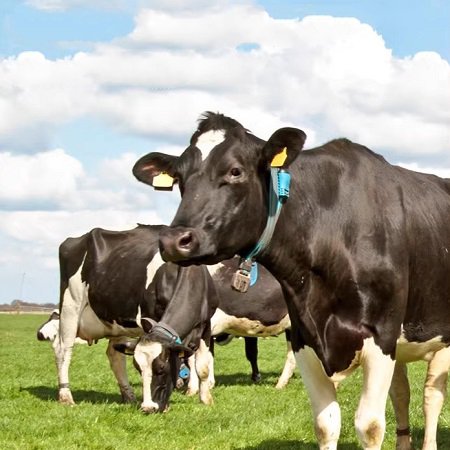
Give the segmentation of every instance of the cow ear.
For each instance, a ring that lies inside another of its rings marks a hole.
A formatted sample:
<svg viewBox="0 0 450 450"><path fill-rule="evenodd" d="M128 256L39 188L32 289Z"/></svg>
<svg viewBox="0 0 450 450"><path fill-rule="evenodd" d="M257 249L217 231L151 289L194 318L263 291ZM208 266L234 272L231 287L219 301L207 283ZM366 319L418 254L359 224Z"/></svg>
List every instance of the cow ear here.
<svg viewBox="0 0 450 450"><path fill-rule="evenodd" d="M157 322L150 318L144 317L142 317L141 320L141 325L145 333L149 333L153 327Z"/></svg>
<svg viewBox="0 0 450 450"><path fill-rule="evenodd" d="M306 134L301 130L296 128L287 127L281 128L274 132L262 149L264 162L274 167L280 167L287 168L295 159L303 148L306 138Z"/></svg>
<svg viewBox="0 0 450 450"><path fill-rule="evenodd" d="M174 182L174 167L178 158L177 156L169 155L162 153L153 152L142 157L136 162L133 168L133 174L139 181L152 186L157 190L172 190Z"/></svg>

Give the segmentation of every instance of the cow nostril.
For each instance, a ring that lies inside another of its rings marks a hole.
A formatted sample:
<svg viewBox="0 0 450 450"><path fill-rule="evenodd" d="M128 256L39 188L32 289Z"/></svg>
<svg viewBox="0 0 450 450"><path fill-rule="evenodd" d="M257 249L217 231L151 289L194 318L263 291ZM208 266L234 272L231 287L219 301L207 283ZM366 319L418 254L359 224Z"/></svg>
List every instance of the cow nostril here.
<svg viewBox="0 0 450 450"><path fill-rule="evenodd" d="M192 233L190 232L186 232L179 238L178 242L178 246L181 248L187 248L191 246L193 240L192 237Z"/></svg>

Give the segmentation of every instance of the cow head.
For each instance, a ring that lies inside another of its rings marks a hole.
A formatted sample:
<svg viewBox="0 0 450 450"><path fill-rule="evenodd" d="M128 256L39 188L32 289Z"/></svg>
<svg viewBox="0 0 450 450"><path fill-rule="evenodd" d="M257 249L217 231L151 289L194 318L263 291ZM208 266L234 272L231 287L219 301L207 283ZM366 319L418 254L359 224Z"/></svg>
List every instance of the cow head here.
<svg viewBox="0 0 450 450"><path fill-rule="evenodd" d="M146 398L145 387L144 390L144 400L141 408L145 413L163 412L167 411L171 394L177 383L182 363L181 354L185 357L191 354L192 350L180 343L175 332L149 318L142 318L141 323L145 333L139 341L134 351L134 358L142 373L144 386L146 382L150 381L150 398Z"/></svg>
<svg viewBox="0 0 450 450"><path fill-rule="evenodd" d="M157 153L150 153L139 160L132 171L140 181L153 185L156 177L162 173L168 174L179 184L182 200L171 226L160 233L160 248L163 259L183 264L201 263L212 264L239 254L245 254L256 244L267 222L268 198L268 189L271 161L286 148L286 158L282 167L287 168L296 157L303 147L306 137L303 131L292 128L282 128L274 132L267 142L257 138L236 121L220 114L207 113L200 122L198 129L193 135L189 146L179 157Z"/></svg>
<svg viewBox="0 0 450 450"><path fill-rule="evenodd" d="M59 310L55 309L51 314L47 321L42 325L39 328L37 332L37 339L41 341L47 340L53 342L57 335L59 330L59 321L60 317Z"/></svg>

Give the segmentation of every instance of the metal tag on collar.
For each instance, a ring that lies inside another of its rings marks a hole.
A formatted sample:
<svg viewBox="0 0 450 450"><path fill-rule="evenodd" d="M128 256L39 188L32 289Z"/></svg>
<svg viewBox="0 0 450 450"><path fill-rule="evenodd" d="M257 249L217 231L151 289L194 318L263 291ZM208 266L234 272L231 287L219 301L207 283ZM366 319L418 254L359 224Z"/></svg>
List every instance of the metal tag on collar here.
<svg viewBox="0 0 450 450"><path fill-rule="evenodd" d="M240 264L238 269L233 275L231 284L233 289L237 290L239 292L243 293L247 292L250 285L251 277L250 279L250 274L252 266L252 259L243 259Z"/></svg>

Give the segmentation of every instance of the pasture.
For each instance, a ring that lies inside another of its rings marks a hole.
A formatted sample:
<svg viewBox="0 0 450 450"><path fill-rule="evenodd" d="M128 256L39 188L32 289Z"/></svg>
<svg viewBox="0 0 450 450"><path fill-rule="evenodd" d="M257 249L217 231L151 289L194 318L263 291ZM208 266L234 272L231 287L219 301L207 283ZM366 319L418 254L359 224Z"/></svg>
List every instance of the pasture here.
<svg viewBox="0 0 450 450"><path fill-rule="evenodd" d="M82 345L76 346L71 367L71 387L77 407L62 406L56 402L57 390L56 369L51 344L36 341L36 329L47 317L43 315L1 315L0 317L0 375L0 448L4 450L15 449L181 449L286 450L295 448L303 450L316 449L308 400L297 373L285 390L277 391L274 386L283 366L285 354L285 337L259 340L259 365L263 378L260 384L254 386L250 379L250 369L244 355L244 341L235 339L226 347L216 347L216 386L213 391L215 403L212 407L200 405L197 398L188 398L178 391L173 394L169 413L146 416L139 411L139 405L123 405L105 353L106 340L90 347ZM357 403L361 380L359 370L339 387L338 397L341 405L343 423L339 448L346 450L359 448L353 425L353 416ZM426 363L420 362L409 365L412 396L411 411L413 438L417 449L423 437L422 392ZM448 398L439 422L438 445L440 449L450 449L450 404ZM383 449L395 449L395 422L392 409L388 403L387 414L387 431ZM140 401L141 389L139 376L129 360L130 380Z"/></svg>

